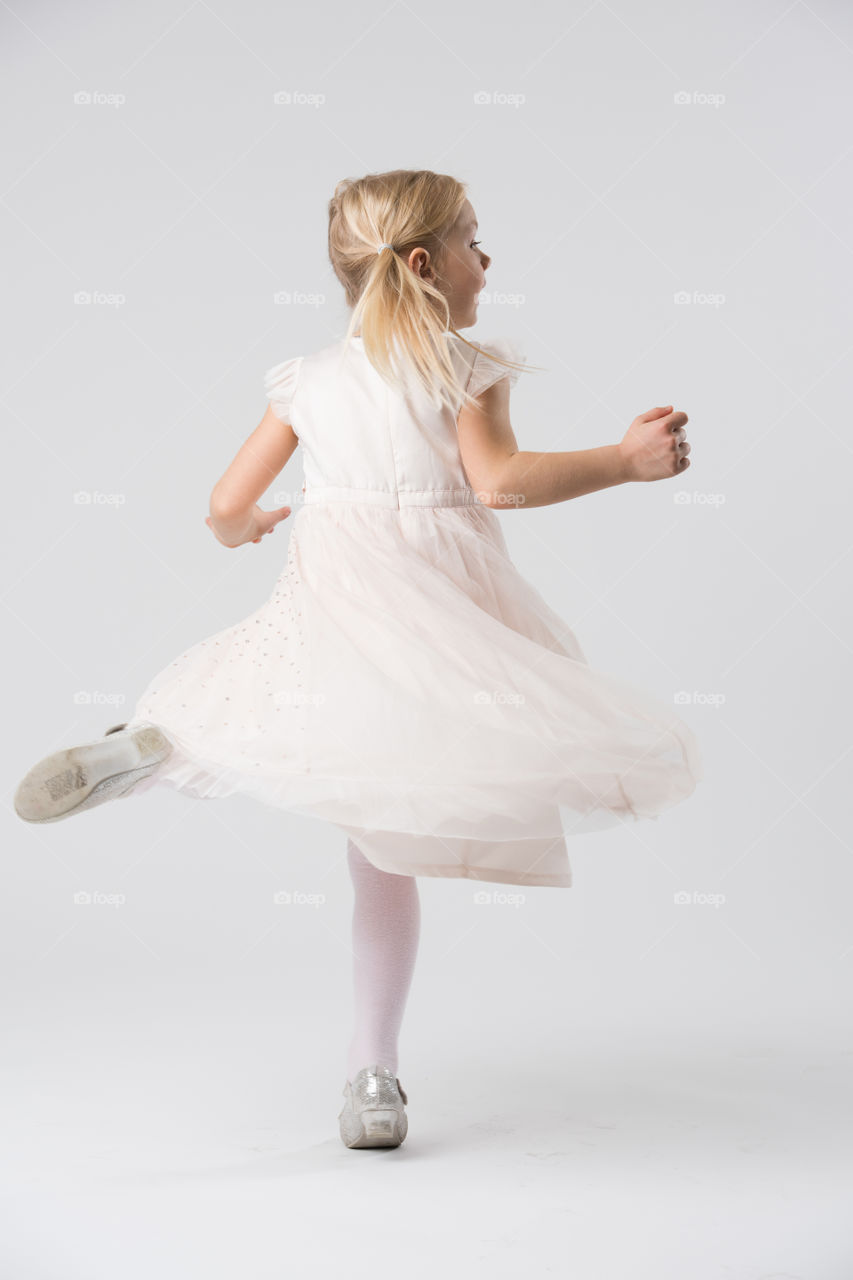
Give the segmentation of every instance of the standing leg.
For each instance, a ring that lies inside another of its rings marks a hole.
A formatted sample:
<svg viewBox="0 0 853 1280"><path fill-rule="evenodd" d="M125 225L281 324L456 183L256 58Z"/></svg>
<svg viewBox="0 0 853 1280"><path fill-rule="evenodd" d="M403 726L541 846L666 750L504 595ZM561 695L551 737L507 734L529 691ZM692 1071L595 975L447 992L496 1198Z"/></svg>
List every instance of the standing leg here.
<svg viewBox="0 0 853 1280"><path fill-rule="evenodd" d="M354 891L354 908L352 920L353 976L355 1015L347 1062L347 1077L350 1082L362 1067L376 1063L387 1066L396 1074L398 1067L398 1038L413 973L420 932L420 902L416 877L384 872L372 864L349 839L346 853Z"/></svg>

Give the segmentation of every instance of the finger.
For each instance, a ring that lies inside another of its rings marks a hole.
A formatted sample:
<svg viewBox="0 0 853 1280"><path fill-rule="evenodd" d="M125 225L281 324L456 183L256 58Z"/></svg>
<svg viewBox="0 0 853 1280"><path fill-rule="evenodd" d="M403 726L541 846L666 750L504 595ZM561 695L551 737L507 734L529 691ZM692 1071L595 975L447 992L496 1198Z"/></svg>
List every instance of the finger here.
<svg viewBox="0 0 853 1280"><path fill-rule="evenodd" d="M640 416L640 420L645 422L652 421L664 416L672 410L673 406L669 405L651 409Z"/></svg>

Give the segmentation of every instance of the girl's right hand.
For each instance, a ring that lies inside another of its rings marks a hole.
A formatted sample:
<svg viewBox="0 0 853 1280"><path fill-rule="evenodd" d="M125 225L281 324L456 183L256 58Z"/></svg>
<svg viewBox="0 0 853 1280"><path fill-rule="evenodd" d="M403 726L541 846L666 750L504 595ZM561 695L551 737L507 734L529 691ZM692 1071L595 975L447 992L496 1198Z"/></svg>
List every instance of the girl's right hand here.
<svg viewBox="0 0 853 1280"><path fill-rule="evenodd" d="M624 459L629 480L652 481L671 477L684 472L691 464L685 455L690 452L690 444L686 442L684 426L689 418L681 411L673 412L673 405L652 409L635 418L618 447Z"/></svg>
<svg viewBox="0 0 853 1280"><path fill-rule="evenodd" d="M271 511L265 511L256 505L253 508L255 520L257 536L250 540L255 543L259 543L264 534L271 533L279 522L287 518L291 513L291 507L287 506Z"/></svg>
<svg viewBox="0 0 853 1280"><path fill-rule="evenodd" d="M260 543L263 535L272 532L278 523L291 515L291 507L287 506L271 511L264 511L255 504L244 521L238 521L237 531L226 538L216 527L210 516L205 517L205 522L220 543L230 549L234 549L249 542Z"/></svg>

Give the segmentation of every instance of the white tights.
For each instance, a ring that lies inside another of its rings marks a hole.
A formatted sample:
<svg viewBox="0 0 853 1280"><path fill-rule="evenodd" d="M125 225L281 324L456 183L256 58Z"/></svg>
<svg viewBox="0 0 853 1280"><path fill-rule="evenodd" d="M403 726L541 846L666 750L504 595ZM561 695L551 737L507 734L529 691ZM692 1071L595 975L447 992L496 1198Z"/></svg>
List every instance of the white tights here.
<svg viewBox="0 0 853 1280"><path fill-rule="evenodd" d="M354 891L354 907L352 921L354 1024L348 1052L347 1077L350 1082L362 1067L375 1064L388 1066L396 1075L398 1068L398 1038L413 973L420 932L420 901L415 876L384 872L372 864L349 839L346 852Z"/></svg>

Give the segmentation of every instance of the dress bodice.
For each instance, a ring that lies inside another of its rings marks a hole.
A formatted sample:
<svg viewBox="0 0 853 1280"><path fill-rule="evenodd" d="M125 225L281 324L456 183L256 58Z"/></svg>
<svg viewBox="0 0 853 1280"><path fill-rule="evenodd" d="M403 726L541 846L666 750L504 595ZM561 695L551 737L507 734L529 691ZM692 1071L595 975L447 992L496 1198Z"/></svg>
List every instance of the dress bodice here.
<svg viewBox="0 0 853 1280"><path fill-rule="evenodd" d="M450 406L434 407L424 389L414 385L402 393L389 386L367 358L361 337L355 336L347 350L343 339L314 353L289 359L269 370L265 380L267 395L277 416L291 425L303 448L304 502L354 501L392 507L408 505L458 505L478 501L466 475L458 443L455 414ZM502 376L518 377L519 373L479 354L451 335L450 352L460 383L475 394ZM524 360L520 347L506 338L478 344L505 359Z"/></svg>

